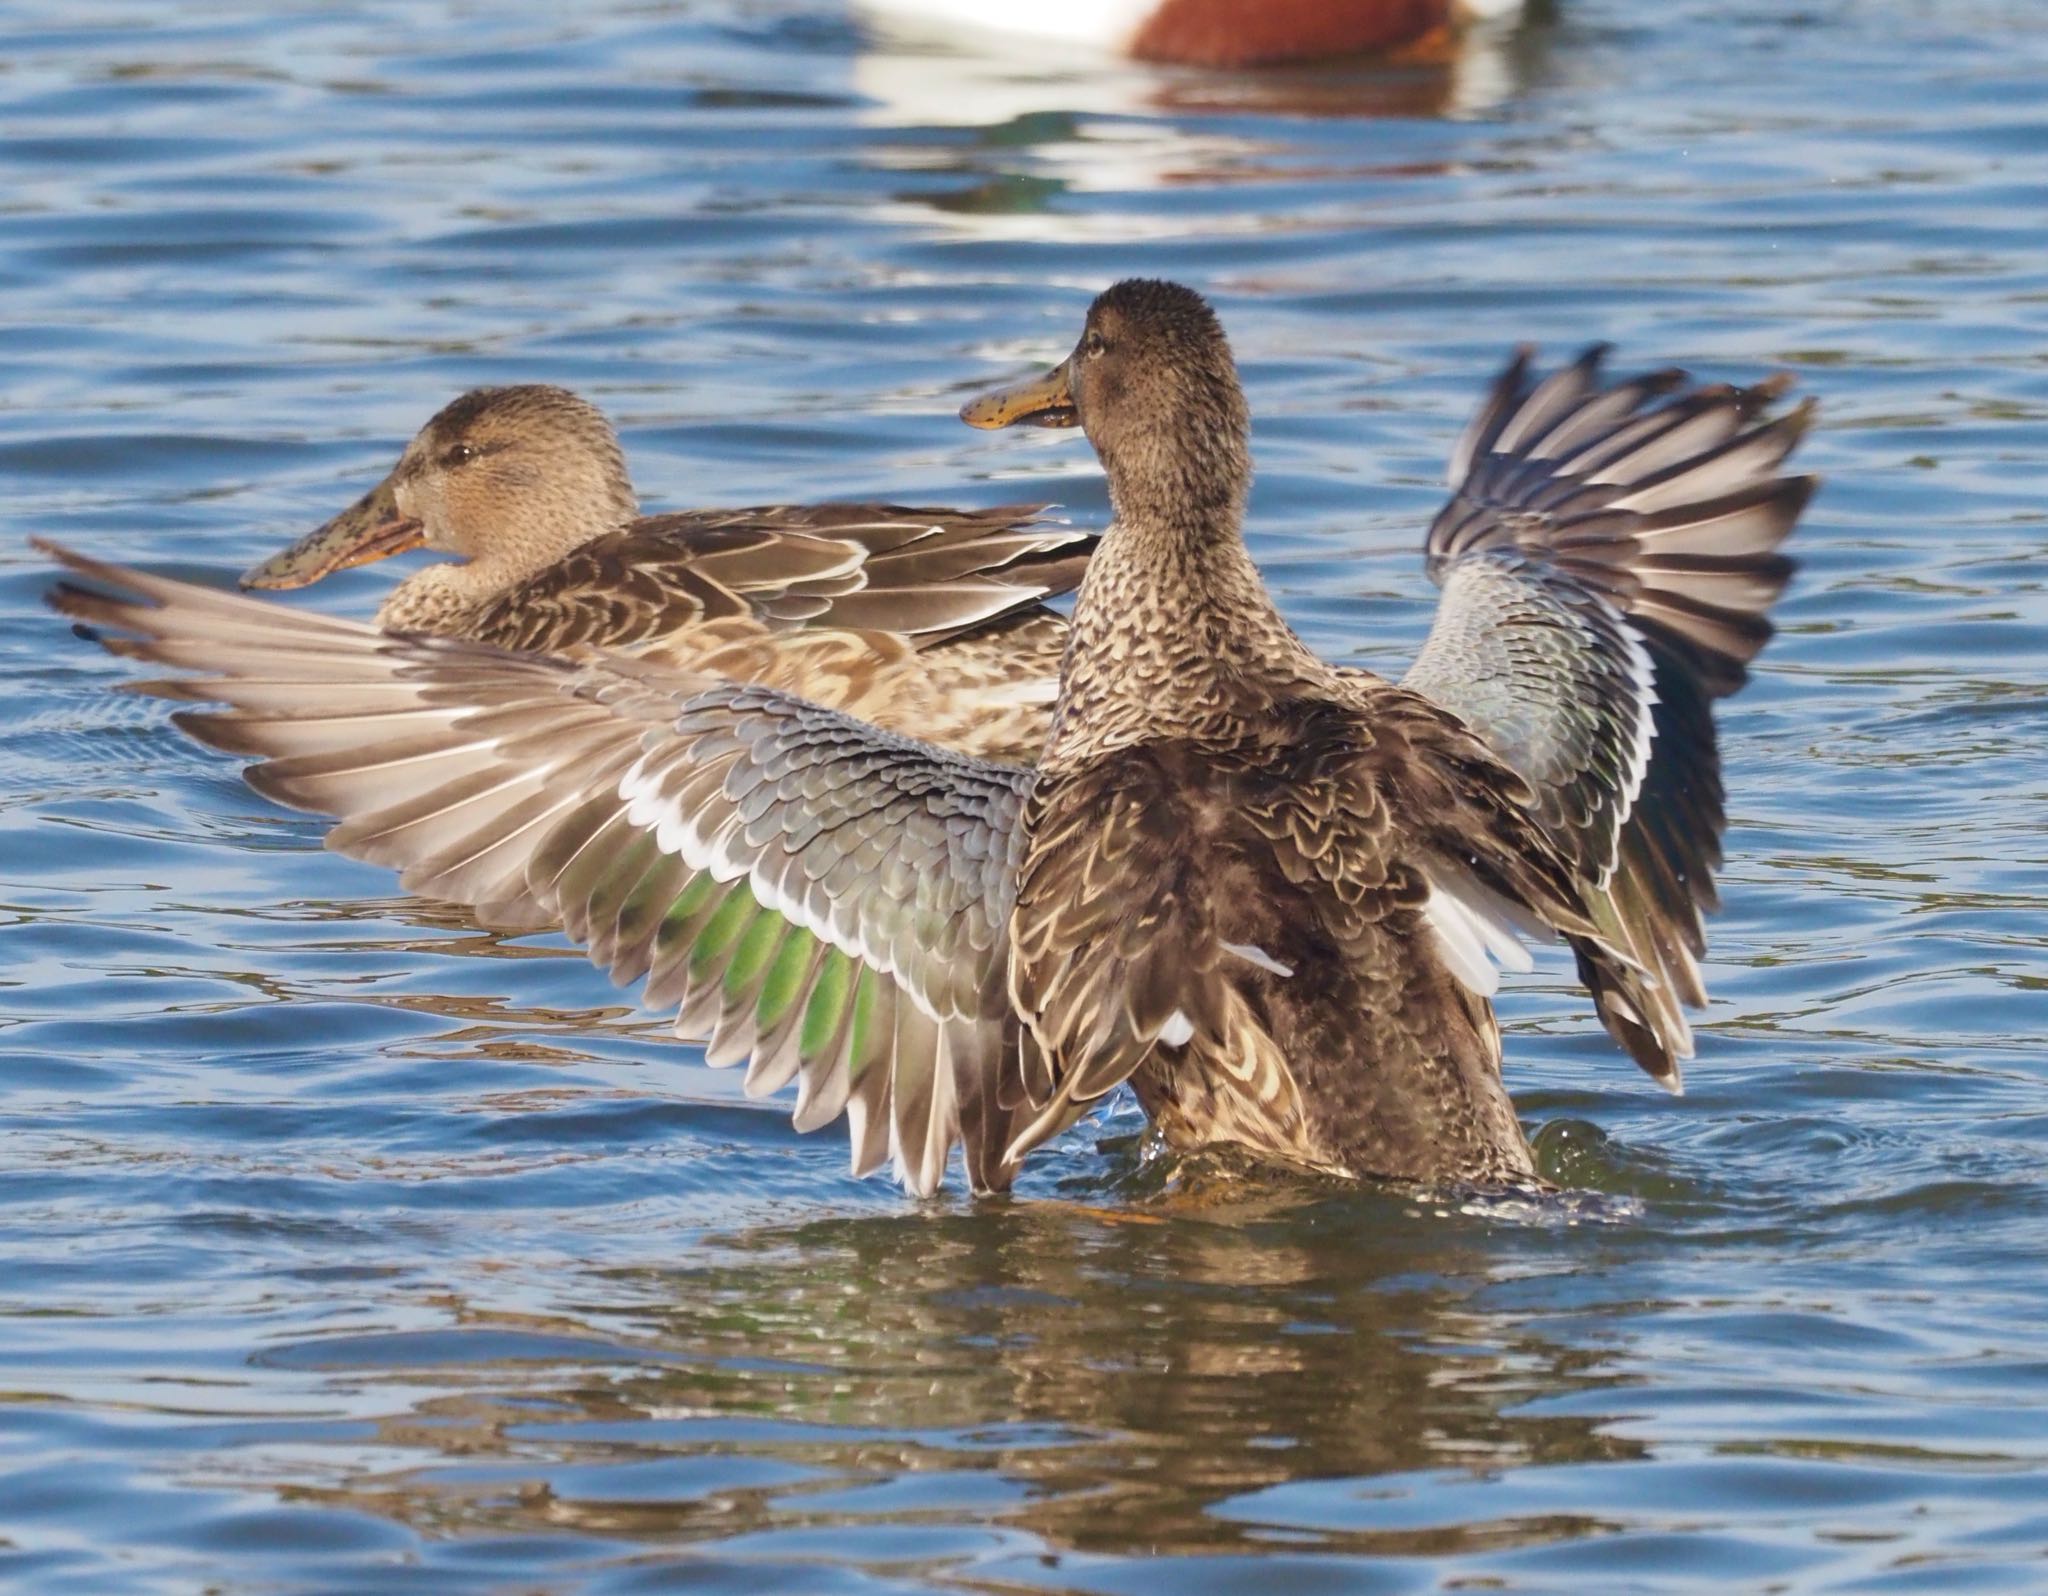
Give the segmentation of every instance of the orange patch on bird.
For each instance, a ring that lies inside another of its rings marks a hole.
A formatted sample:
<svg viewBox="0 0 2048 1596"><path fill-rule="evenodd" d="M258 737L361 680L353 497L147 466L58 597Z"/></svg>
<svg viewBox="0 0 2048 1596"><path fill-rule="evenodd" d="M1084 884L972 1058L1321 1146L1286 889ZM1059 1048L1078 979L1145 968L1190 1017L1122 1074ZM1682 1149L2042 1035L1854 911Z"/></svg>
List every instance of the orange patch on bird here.
<svg viewBox="0 0 2048 1596"><path fill-rule="evenodd" d="M1448 37L1451 0L1207 0L1164 0L1134 36L1129 52L1138 59L1219 68L1243 67L1323 56L1390 50L1414 44L1441 30Z"/></svg>
<svg viewBox="0 0 2048 1596"><path fill-rule="evenodd" d="M1458 54L1459 32L1448 20L1431 28L1423 34L1388 51L1390 61L1401 65L1442 67L1452 63Z"/></svg>

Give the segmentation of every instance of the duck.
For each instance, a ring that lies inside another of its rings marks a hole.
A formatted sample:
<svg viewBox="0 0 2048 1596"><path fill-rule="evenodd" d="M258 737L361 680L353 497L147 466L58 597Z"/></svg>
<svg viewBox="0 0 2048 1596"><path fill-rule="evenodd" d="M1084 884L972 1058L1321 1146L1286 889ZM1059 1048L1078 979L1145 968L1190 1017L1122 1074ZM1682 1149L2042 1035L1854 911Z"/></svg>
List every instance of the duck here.
<svg viewBox="0 0 2048 1596"><path fill-rule="evenodd" d="M1450 497L1423 540L1441 601L1422 650L1400 681L1320 659L1286 624L1242 535L1251 471L1249 409L1220 320L1191 287L1130 278L1095 298L1074 351L1049 372L970 401L969 424L1079 429L1102 462L1114 515L1079 585L1047 741L1031 763L978 759L760 683L723 681L599 649L574 660L312 616L43 545L67 571L50 601L118 654L182 673L133 685L189 704L176 721L200 741L251 761L245 779L277 802L338 817L329 846L399 870L407 890L556 923L618 980L640 980L714 1065L746 1063L755 1096L796 1081L799 1131L846 1118L856 1175L889 1165L910 1193L937 1192L957 1144L972 1192L1007 1190L1026 1158L1127 1082L1167 1148L1235 1147L1278 1169L1439 1189L1544 1185L1505 1085L1493 1000L1503 971L1530 968L1529 938L1562 938L1607 1030L1654 1080L1678 1088L1725 818L1712 706L1743 686L1793 568L1781 550L1815 485L1780 469L1812 420L1812 403L1776 412L1783 383L1699 384L1674 369L1609 381L1598 346L1539 379L1518 351L1453 450Z"/></svg>
<svg viewBox="0 0 2048 1596"><path fill-rule="evenodd" d="M1525 0L1268 0L1253 6L1237 0L1059 0L1023 8L993 8L967 0L863 0L871 10L924 22L1058 41L1154 63L1228 69L1264 66L1346 54L1424 50L1443 45L1474 25L1511 20L1522 12Z"/></svg>
<svg viewBox="0 0 2048 1596"><path fill-rule="evenodd" d="M1064 620L1042 601L1072 590L1094 542L1093 534L1043 518L1044 505L1007 505L984 511L850 503L687 510L643 517L616 431L600 408L561 386L530 384L472 389L445 406L417 432L387 476L344 511L241 576L244 589L302 588L335 572L423 547L452 557L417 570L395 585L374 614L376 626L556 654L606 648L728 677L770 683L970 753L1029 759L1043 738L1064 645Z"/></svg>

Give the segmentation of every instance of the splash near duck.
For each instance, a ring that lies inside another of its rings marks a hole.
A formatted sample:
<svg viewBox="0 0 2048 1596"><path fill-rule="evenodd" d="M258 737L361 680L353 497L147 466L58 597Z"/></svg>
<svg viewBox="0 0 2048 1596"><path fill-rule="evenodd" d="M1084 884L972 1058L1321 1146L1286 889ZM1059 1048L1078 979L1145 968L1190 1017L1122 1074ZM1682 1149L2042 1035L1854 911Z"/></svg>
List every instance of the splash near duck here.
<svg viewBox="0 0 2048 1596"><path fill-rule="evenodd" d="M1028 1154L1126 1080L1173 1146L1234 1142L1271 1161L1345 1176L1470 1185L1533 1182L1535 1165L1505 1089L1491 999L1502 967L1527 968L1524 936L1562 936L1609 1032L1651 1076L1674 1088L1695 1043L1682 1010L1705 1000L1698 965L1725 821L1711 704L1741 687L1793 567L1780 552L1814 485L1780 470L1808 424L1810 406L1772 417L1779 386L1704 387L1670 371L1609 383L1598 350L1538 381L1518 355L1456 449L1452 496L1424 543L1443 598L1423 652L1401 683L1321 661L1273 607L1243 540L1251 420L1226 337L1201 297L1169 282L1127 281L1097 298L1073 353L1048 375L969 404L976 425L1078 425L1105 467L1115 517L1081 583L1045 746L1034 762L974 758L783 690L601 645L549 653L334 620L50 550L75 575L51 599L124 655L192 674L137 687L200 706L176 717L199 740L254 760L247 779L276 801L340 817L329 846L398 869L407 890L469 906L486 923L560 926L620 981L640 979L714 1063L746 1063L753 1093L797 1082L799 1127L847 1117L857 1173L890 1164L910 1191L935 1191L958 1143L974 1190L1004 1189Z"/></svg>

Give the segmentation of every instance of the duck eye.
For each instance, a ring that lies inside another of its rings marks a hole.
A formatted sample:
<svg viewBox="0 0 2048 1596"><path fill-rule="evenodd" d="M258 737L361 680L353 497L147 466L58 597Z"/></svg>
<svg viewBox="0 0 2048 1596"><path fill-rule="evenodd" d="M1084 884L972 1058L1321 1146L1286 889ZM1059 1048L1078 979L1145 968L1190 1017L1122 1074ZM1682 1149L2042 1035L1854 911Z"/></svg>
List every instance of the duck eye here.
<svg viewBox="0 0 2048 1596"><path fill-rule="evenodd" d="M1085 353L1090 359L1100 357L1107 349L1107 342L1098 330L1090 329L1083 344Z"/></svg>
<svg viewBox="0 0 2048 1596"><path fill-rule="evenodd" d="M453 467L463 465L475 458L477 450L465 443L458 443L446 450L441 458L441 464L445 467Z"/></svg>

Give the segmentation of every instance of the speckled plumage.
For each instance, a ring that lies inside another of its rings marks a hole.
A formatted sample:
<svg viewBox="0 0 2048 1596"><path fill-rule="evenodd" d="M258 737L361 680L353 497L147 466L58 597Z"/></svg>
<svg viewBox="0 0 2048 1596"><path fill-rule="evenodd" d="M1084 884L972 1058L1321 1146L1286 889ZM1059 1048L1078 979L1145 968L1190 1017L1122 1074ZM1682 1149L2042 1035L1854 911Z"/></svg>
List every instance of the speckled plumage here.
<svg viewBox="0 0 2048 1596"><path fill-rule="evenodd" d="M407 575L386 598L375 617L383 629L464 638L508 648L578 656L602 647L729 679L768 683L963 751L1028 760L1042 743L1065 641L1063 621L1039 602L1075 586L1095 538L1037 517L1042 506L1012 505L982 512L881 504L780 505L641 516L616 434L600 410L564 388L528 385L473 390L442 409L419 431L387 478L343 515L250 574L251 586L292 585L353 558L353 544L379 529L412 522L421 545L458 557Z"/></svg>
<svg viewBox="0 0 2048 1596"><path fill-rule="evenodd" d="M1012 924L1011 996L1027 1025L1021 1072L1032 1099L1062 1114L1128 1079L1171 1144L1186 1148L1227 1140L1304 1167L1351 1175L1483 1181L1530 1176L1533 1169L1499 1076L1497 1041L1485 1003L1448 978L1430 951L1422 914L1433 876L1456 856L1561 928L1589 934L1568 879L1520 808L1483 799L1499 768L1483 748L1393 689L1367 710L1322 697L1296 697L1228 736L1154 740L1111 751L1062 778L1042 777L1024 814L1029 837ZM1188 1040L1170 1042L1172 1015L1182 1015ZM1433 824L1417 828L1412 813L1426 803Z"/></svg>
<svg viewBox="0 0 2048 1596"><path fill-rule="evenodd" d="M1049 1121L1128 1079L1171 1144L1187 1148L1223 1140L1330 1173L1473 1181L1530 1177L1534 1167L1502 1084L1492 1015L1438 954L1426 907L1457 878L1567 936L1596 969L1614 964L1591 924L1568 862L1530 812L1532 790L1456 719L1410 691L1322 663L1288 628L1265 593L1239 532L1250 473L1247 418L1226 342L1205 304L1176 284L1122 283L1098 298L1062 381L1108 473L1116 519L1081 587L1060 704L1026 815L1027 845L1014 913L1010 989L1025 1028L1021 1077Z"/></svg>
<svg viewBox="0 0 2048 1596"><path fill-rule="evenodd" d="M397 868L407 889L467 903L491 923L561 926L620 980L642 979L715 1063L747 1062L750 1093L796 1081L800 1128L847 1115L857 1173L890 1161L911 1191L933 1191L957 1141L976 1190L1006 1187L1024 1155L1126 1079L1174 1146L1230 1141L1294 1166L1426 1182L1526 1181L1534 1167L1501 1078L1494 966L1527 967L1517 932L1564 936L1610 1030L1654 1076L1676 1081L1723 820L1710 700L1738 687L1790 568L1777 553L1812 484L1776 474L1805 419L1759 420L1771 390L1692 389L1668 374L1603 388L1594 355L1532 387L1519 360L1496 388L1453 463L1457 492L1429 538L1443 599L1431 637L1403 685L1317 660L1274 611L1241 540L1249 423L1221 331L1199 298L1170 284L1122 284L1099 298L1076 354L1050 378L970 405L972 419L1085 425L1109 472L1116 519L1081 587L1049 741L1037 769L962 756L758 682L735 686L655 652L589 646L568 657L378 630L50 552L97 588L61 585L52 603L97 628L110 650L202 676L140 685L209 708L178 717L202 741L256 759L248 779L279 801L340 816L329 846Z"/></svg>

